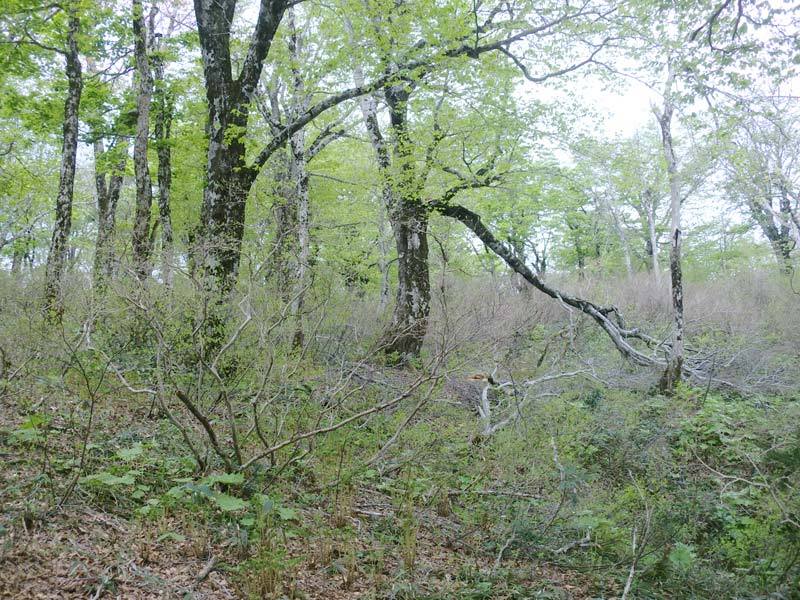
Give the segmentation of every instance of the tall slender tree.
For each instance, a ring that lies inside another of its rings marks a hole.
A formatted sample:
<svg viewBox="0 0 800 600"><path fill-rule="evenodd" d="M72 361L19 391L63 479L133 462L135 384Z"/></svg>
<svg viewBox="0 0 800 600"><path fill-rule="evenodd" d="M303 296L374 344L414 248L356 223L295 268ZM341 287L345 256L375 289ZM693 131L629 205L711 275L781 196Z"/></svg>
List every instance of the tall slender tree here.
<svg viewBox="0 0 800 600"><path fill-rule="evenodd" d="M675 64L669 59L668 64L668 73L663 94L663 106L660 111L654 110L661 131L663 152L666 163L669 183L671 224L670 233L670 277L673 321L672 340L668 364L660 382L661 390L672 393L682 378L684 358L684 299L682 267L682 250L681 205L680 185L677 159L675 153L672 132L672 123L675 106L674 94L675 72Z"/></svg>
<svg viewBox="0 0 800 600"><path fill-rule="evenodd" d="M175 97L165 77L165 50L163 46L164 37L155 33L155 27L150 25L151 44L153 48L152 61L154 86L153 99L155 114L153 135L158 159L157 177L158 191L158 210L162 244L161 272L164 282L172 287L175 256L171 201L172 175L172 124L175 107ZM175 21L171 17L166 38L172 33Z"/></svg>
<svg viewBox="0 0 800 600"><path fill-rule="evenodd" d="M67 256L67 246L71 228L79 129L79 115L81 98L83 87L83 76L78 43L81 26L81 22L76 2L70 2L67 6L67 28L65 44L61 51L65 60L65 72L68 84L64 108L60 178L55 209L55 221L46 266L44 297L46 311L51 319L60 320L63 312L62 291L62 282Z"/></svg>
<svg viewBox="0 0 800 600"><path fill-rule="evenodd" d="M150 225L152 201L152 183L148 159L150 128L150 113L153 91L153 78L150 64L148 31L142 0L132 0L132 22L137 85L137 117L133 159L136 188L136 204L132 240L134 270L139 279L145 279L150 272L149 259L151 247L151 230ZM155 11L155 4L151 10Z"/></svg>

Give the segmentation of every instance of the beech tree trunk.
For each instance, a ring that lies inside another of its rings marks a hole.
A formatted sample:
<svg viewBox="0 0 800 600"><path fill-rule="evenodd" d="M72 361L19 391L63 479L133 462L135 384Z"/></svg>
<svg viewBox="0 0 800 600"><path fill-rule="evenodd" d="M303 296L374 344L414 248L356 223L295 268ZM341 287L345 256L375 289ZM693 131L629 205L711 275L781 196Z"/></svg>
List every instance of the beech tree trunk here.
<svg viewBox="0 0 800 600"><path fill-rule="evenodd" d="M110 171L107 167L108 154L101 139L96 139L93 145L95 168L95 180L97 211L97 232L93 270L93 284L96 292L102 293L108 280L113 276L114 264L113 239L115 228L117 206L124 178L125 166L127 162L127 144L113 150L119 157L117 163Z"/></svg>
<svg viewBox="0 0 800 600"><path fill-rule="evenodd" d="M670 94L674 75L670 64L670 71L666 87L664 108L661 114L657 115L662 135L662 144L667 167L670 192L671 225L670 242L670 267L673 320L672 346L667 367L663 374L659 385L663 392L672 393L680 382L683 369L684 353L684 315L681 252L682 241L681 220L681 204L677 163L674 151L671 129L671 125L674 108Z"/></svg>
<svg viewBox="0 0 800 600"><path fill-rule="evenodd" d="M305 147L305 137L302 129L290 139L290 147L293 158L293 179L295 183L296 218L297 254L293 293L291 304L291 313L295 328L292 344L294 348L301 348L304 343L304 335L303 312L305 300L305 295L308 285L308 270L311 253L310 249L309 210L309 178L307 170L307 157Z"/></svg>
<svg viewBox="0 0 800 600"><path fill-rule="evenodd" d="M428 225L430 209L421 202L421 183L415 168L413 151L407 128L408 114L407 104L411 91L411 84L402 83L385 89L384 94L389 110L393 147L389 178L391 194L386 196L390 203L387 212L394 235L397 254L397 284L395 305L391 321L382 338L382 350L402 362L419 355L425 337L430 309L430 278L428 256Z"/></svg>
<svg viewBox="0 0 800 600"><path fill-rule="evenodd" d="M28 226L24 234L23 234L13 241L12 259L10 271L12 275L20 275L23 263L26 259L31 263L31 249L33 245L32 226Z"/></svg>
<svg viewBox="0 0 800 600"><path fill-rule="evenodd" d="M66 74L68 83L67 96L65 102L60 175L54 227L47 260L44 293L44 303L46 312L51 319L59 321L63 313L62 290L62 280L66 262L68 238L70 234L79 127L79 114L81 95L83 86L82 73L77 40L80 26L80 20L71 7L68 21L66 57Z"/></svg>
<svg viewBox="0 0 800 600"><path fill-rule="evenodd" d="M800 242L800 227L797 223L798 219L792 208L791 196L780 172L770 174L761 198L750 197L746 199L750 213L769 242L778 265L783 273L791 273L793 268L792 261L792 252Z"/></svg>
<svg viewBox="0 0 800 600"><path fill-rule="evenodd" d="M138 278L143 281L149 274L149 256L151 251L150 236L150 220L152 201L152 184L148 162L149 121L153 87L153 81L149 63L147 34L141 0L132 0L132 7L135 61L138 81L137 100L137 119L134 146L134 168L136 187L136 207L133 227L132 244L134 269Z"/></svg>
<svg viewBox="0 0 800 600"><path fill-rule="evenodd" d="M206 177L201 214L201 222L194 259L199 260L208 287L222 295L231 291L237 278L244 230L246 201L257 172L246 164L244 136L247 131L250 107L265 59L287 4L284 0L264 0L261 4L253 36L239 76L233 77L230 47L230 33L236 4L236 0L194 0L195 11L202 53L208 110L207 132L208 138Z"/></svg>
<svg viewBox="0 0 800 600"><path fill-rule="evenodd" d="M751 214L770 244L778 264L783 273L792 273L792 252L798 242L792 237L793 224L791 206L787 196L779 199L777 210L773 206L773 201L770 197L760 201L753 199L747 201Z"/></svg>
<svg viewBox="0 0 800 600"><path fill-rule="evenodd" d="M422 207L417 203L401 199L389 214L394 234L397 253L398 276L395 305L390 325L383 335L383 351L391 355L396 354L398 359L402 362L419 355L427 329L427 323L430 310L430 281L427 232L429 215L427 207Z"/></svg>
<svg viewBox="0 0 800 600"><path fill-rule="evenodd" d="M600 201L606 211L607 212L620 243L627 275L630 279L634 273L630 246L624 226L620 220L619 216L606 198L602 198Z"/></svg>
<svg viewBox="0 0 800 600"><path fill-rule="evenodd" d="M291 302L291 314L294 324L294 331L292 343L293 348L301 348L304 343L304 333L303 314L305 295L308 285L307 277L310 258L309 187L308 162L313 158L313 154L306 150L305 130L301 129L289 138L290 182L293 186L291 192L294 215L296 243L295 268ZM292 60L293 103L292 118L296 119L310 107L311 98L306 92L304 83L298 67L301 57L303 44L301 34L296 25L294 11L291 7L288 11L290 28L289 49Z"/></svg>
<svg viewBox="0 0 800 600"><path fill-rule="evenodd" d="M376 156L378 167L383 176L382 194L384 207L393 232L397 254L397 266L398 279L392 319L382 338L381 346L384 353L395 356L400 363L419 355L427 329L427 322L430 310L430 279L428 257L428 222L430 210L420 202L414 169L412 151L407 130L407 104L411 89L401 86L384 88L384 97L389 107L393 146L391 155L381 130L377 114L377 102L373 95L366 95L359 100L362 116ZM357 65L354 69L354 82L358 86L365 84L362 68ZM346 26L352 36L352 28L347 21Z"/></svg>
<svg viewBox="0 0 800 600"><path fill-rule="evenodd" d="M172 177L171 156L171 128L174 109L174 98L164 78L164 65L162 57L159 53L161 48L156 47L156 54L153 58L155 116L154 131L158 160L158 169L157 173L159 220L161 225L162 255L162 276L166 285L171 287L173 280L174 246L174 239L171 216L171 202L170 198Z"/></svg>
<svg viewBox="0 0 800 600"><path fill-rule="evenodd" d="M652 190L647 190L644 192L645 200L645 208L648 236L648 244L651 262L651 269L654 275L656 283L660 283L661 279L660 267L658 253L658 236L656 226L655 201Z"/></svg>

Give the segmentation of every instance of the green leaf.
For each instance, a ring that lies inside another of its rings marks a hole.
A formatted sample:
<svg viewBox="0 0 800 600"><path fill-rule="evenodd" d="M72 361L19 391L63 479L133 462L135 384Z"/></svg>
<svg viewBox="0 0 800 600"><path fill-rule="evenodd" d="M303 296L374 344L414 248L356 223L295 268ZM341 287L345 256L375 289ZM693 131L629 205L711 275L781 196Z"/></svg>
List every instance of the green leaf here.
<svg viewBox="0 0 800 600"><path fill-rule="evenodd" d="M242 499L219 492L215 492L209 497L219 508L225 512L232 512L241 510L247 507L247 503Z"/></svg>
<svg viewBox="0 0 800 600"><path fill-rule="evenodd" d="M157 542L162 542L168 540L180 543L186 540L185 536L174 532L167 532L157 537Z"/></svg>
<svg viewBox="0 0 800 600"><path fill-rule="evenodd" d="M244 476L240 473L224 473L226 474L212 475L207 477L202 480L212 486L215 483L220 483L228 485L241 485L244 481Z"/></svg>
<svg viewBox="0 0 800 600"><path fill-rule="evenodd" d="M267 514L271 512L275 506L274 501L268 496L263 494L259 494L255 497L255 501L260 502L259 508L261 509L262 514Z"/></svg>
<svg viewBox="0 0 800 600"><path fill-rule="evenodd" d="M141 444L137 442L133 447L125 449L120 449L116 454L117 457L124 461L131 461L141 456L143 452L143 448Z"/></svg>
<svg viewBox="0 0 800 600"><path fill-rule="evenodd" d="M299 521L299 515L296 510L291 508L285 507L278 507L277 511L279 518L283 521Z"/></svg>
<svg viewBox="0 0 800 600"><path fill-rule="evenodd" d="M181 487L187 490L203 497L212 497L214 493L210 486L203 483L198 484L192 483L188 483Z"/></svg>
<svg viewBox="0 0 800 600"><path fill-rule="evenodd" d="M691 569L695 562L696 557L692 546L678 542L669 553L668 559L674 570L681 572L685 572Z"/></svg>
<svg viewBox="0 0 800 600"><path fill-rule="evenodd" d="M133 475L129 473L123 476L117 476L104 471L86 476L80 479L80 483L97 484L113 487L120 485L135 485L135 479Z"/></svg>

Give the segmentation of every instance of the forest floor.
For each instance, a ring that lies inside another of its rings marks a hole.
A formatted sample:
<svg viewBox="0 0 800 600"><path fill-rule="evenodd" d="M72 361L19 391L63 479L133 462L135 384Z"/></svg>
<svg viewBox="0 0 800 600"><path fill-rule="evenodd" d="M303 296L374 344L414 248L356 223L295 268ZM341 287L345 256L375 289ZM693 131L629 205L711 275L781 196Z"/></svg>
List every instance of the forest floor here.
<svg viewBox="0 0 800 600"><path fill-rule="evenodd" d="M693 352L711 358L718 379L686 381L668 396L654 387L660 373L626 364L598 331L555 306L511 295L492 304L468 302L432 337L431 352L400 370L371 350L371 337L357 326L340 326L335 313L302 355L261 339L273 326L269 310L253 311L266 319L220 361L206 361L194 337L194 303L189 294L169 311L152 309L166 321L155 330L170 337L156 345L137 313L121 308L87 339L80 319L58 331L20 313L15 322L0 319L0 344L8 357L0 376L0 599L73 598L178 598L440 600L621 599L689 599L726 598L786 600L800 599L800 426L800 296L779 296L785 303L765 302L753 286L751 305L765 306L759 321L738 310L743 301L708 308L716 320L694 325ZM712 291L716 303L737 297L723 289ZM489 384L485 373L494 367L501 385ZM276 338L289 345L294 330Z"/></svg>
<svg viewBox="0 0 800 600"><path fill-rule="evenodd" d="M171 511L154 518L131 514L129 503L116 494L95 497L78 486L62 508L59 496L72 482L66 476L56 491L48 476L61 470L57 460L81 451L68 437L56 434L68 430L67 414L58 412L50 422L46 450L13 442L13 432L25 431L27 410L7 397L0 406L0 573L0 598L272 598L342 599L353 598L590 598L587 577L571 570L505 557L500 560L486 547L492 523L477 525L464 522L451 510L449 499L434 506L414 506L412 515L391 496L372 485L351 488L333 504L328 496L318 503L309 501L301 484L280 491L294 507L284 527L272 529L269 534L281 537L280 546L268 541L267 558L259 562L259 544L243 539L237 526L204 516L192 511ZM99 407L92 439L107 441L90 444L90 452L111 455L116 433L135 430L138 440L155 439L159 434L159 420L147 418L146 406L132 401Z"/></svg>
<svg viewBox="0 0 800 600"><path fill-rule="evenodd" d="M122 519L112 514L97 512L87 507L53 515L43 522L28 522L29 530L17 531L13 549L6 551L0 571L0 598L197 598L241 598L242 591L235 574L229 573L242 559L237 548L230 542L211 542L203 532L165 536L165 528L172 532L186 531L183 523L165 520L155 523L143 523ZM464 570L491 571L493 558L471 550L468 539L452 521L440 518L460 540L447 548L451 538L441 538L441 531L427 526L419 532L413 574L406 571L399 556L386 555L387 549L376 547L370 528L371 518L362 516L357 508L351 518L360 533L356 541L348 541L348 552L355 551L360 558L384 552L382 564L358 560L344 567L338 558L341 553L333 544L326 549L324 540L298 539L289 544L286 559L292 566L284 584L286 597L324 599L373 598L393 581L404 583L393 590L402 597L449 597L448 593L464 593L470 586L456 580ZM531 592L561 590L560 598L589 598L584 576L552 568L527 565L520 561L504 561L503 568L507 575L512 570L516 589L526 588ZM493 597L500 597L499 582L493 582ZM401 596L403 589L416 590L412 596ZM478 586L474 592L489 591ZM321 545L312 548L312 540Z"/></svg>

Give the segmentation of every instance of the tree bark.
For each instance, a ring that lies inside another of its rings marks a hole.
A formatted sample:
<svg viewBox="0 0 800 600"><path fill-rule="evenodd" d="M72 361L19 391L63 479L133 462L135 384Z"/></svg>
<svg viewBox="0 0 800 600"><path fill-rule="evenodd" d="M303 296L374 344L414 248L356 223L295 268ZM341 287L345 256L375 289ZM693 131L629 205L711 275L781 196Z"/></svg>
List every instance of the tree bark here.
<svg viewBox="0 0 800 600"><path fill-rule="evenodd" d="M304 335L303 312L308 281L309 263L311 255L310 247L309 198L309 178L307 170L307 157L303 129L291 137L290 147L293 158L293 179L295 183L295 191L297 234L297 254L293 293L291 304L291 314L294 324L294 331L292 344L293 348L302 348L305 339Z"/></svg>
<svg viewBox="0 0 800 600"><path fill-rule="evenodd" d="M651 263L651 269L654 275L656 283L659 284L661 279L660 267L658 253L658 236L656 226L656 205L652 190L647 189L644 193L644 200L643 200L646 217L648 236L648 241Z"/></svg>
<svg viewBox="0 0 800 600"><path fill-rule="evenodd" d="M194 257L199 260L208 287L224 296L231 291L237 278L244 231L246 200L258 171L246 164L244 136L248 127L250 105L268 52L287 5L284 0L262 0L252 40L238 78L233 78L230 50L230 35L236 0L193 0L201 45L208 109L208 139L206 177L201 214L201 223Z"/></svg>
<svg viewBox="0 0 800 600"><path fill-rule="evenodd" d="M164 63L160 47L155 46L156 53L153 59L155 116L154 131L158 160L158 169L157 174L159 219L161 226L162 254L162 276L166 285L171 287L173 282L174 245L174 238L171 215L171 185L172 177L171 154L171 128L174 109L174 98L164 78Z"/></svg>
<svg viewBox="0 0 800 600"><path fill-rule="evenodd" d="M391 195L386 194L391 203L387 211L394 235L397 254L397 284L395 305L391 321L382 338L382 348L386 354L397 358L401 363L419 355L427 329L427 323L430 310L430 278L428 256L428 224L430 208L421 202L421 185L415 169L412 145L408 132L408 110L407 105L411 87L401 84L385 89L384 95L389 108L393 142L390 179L391 185Z"/></svg>
<svg viewBox="0 0 800 600"><path fill-rule="evenodd" d="M381 346L385 354L393 356L401 363L419 354L425 337L430 309L430 284L427 231L430 208L421 203L418 192L419 185L415 178L412 151L407 129L407 106L410 90L402 86L384 88L384 97L389 107L393 142L392 154L390 154L377 117L377 103L374 95L364 95L360 101L362 116L375 153L379 170L382 175L382 201L394 235L398 269L398 279L392 319L382 336ZM354 69L354 82L358 87L364 84L363 70L357 65ZM352 26L346 21L346 26L352 36Z"/></svg>
<svg viewBox="0 0 800 600"><path fill-rule="evenodd" d="M626 273L629 278L634 274L630 245L623 225L617 213L611 205L607 198L601 198L600 201L608 214L616 234L619 240L626 269Z"/></svg>
<svg viewBox="0 0 800 600"><path fill-rule="evenodd" d="M19 275L21 272L22 266L25 259L30 257L30 250L33 246L32 228L29 226L23 234L13 241L12 260L10 269L11 275Z"/></svg>
<svg viewBox="0 0 800 600"><path fill-rule="evenodd" d="M791 272L791 252L794 247L794 242L791 238L788 224L779 222L779 215L771 205L770 200L766 199L762 202L754 200L748 200L748 205L752 216L769 242L781 271L785 272Z"/></svg>
<svg viewBox="0 0 800 600"><path fill-rule="evenodd" d="M383 335L383 350L386 354L396 355L400 363L419 355L427 329L427 322L430 311L430 282L427 231L429 217L427 208L406 200L400 200L392 210L390 217L394 234L397 254L398 276L395 305L390 325Z"/></svg>
<svg viewBox="0 0 800 600"><path fill-rule="evenodd" d="M682 244L680 184L673 144L671 126L674 107L671 95L671 89L674 78L671 64L664 96L664 106L661 114L657 114L662 136L662 145L667 167L670 192L671 227L670 242L670 266L673 324L672 345L668 365L662 376L659 386L663 392L673 393L680 381L683 369L684 351L684 317L681 248Z"/></svg>
<svg viewBox="0 0 800 600"><path fill-rule="evenodd" d="M117 163L109 173L107 166L108 154L101 139L95 139L93 146L95 166L95 180L97 211L97 232L93 270L93 285L96 292L102 293L109 279L113 276L114 264L113 239L115 228L117 207L123 181L125 168L127 161L127 144L115 149L119 156Z"/></svg>
<svg viewBox="0 0 800 600"><path fill-rule="evenodd" d="M136 204L132 240L133 260L135 273L140 280L146 279L150 272L149 259L151 250L150 237L150 221L152 202L152 184L148 161L149 122L153 88L153 81L149 62L147 33L141 0L132 0L132 10L136 75L138 79L137 102L137 118L133 157L136 188Z"/></svg>
<svg viewBox="0 0 800 600"><path fill-rule="evenodd" d="M44 303L46 312L51 320L60 321L63 311L62 282L66 259L68 238L70 234L79 127L79 112L83 81L77 38L81 23L75 12L75 8L71 6L68 19L66 58L66 73L68 84L67 97L65 101L61 165L54 227L47 260L44 293Z"/></svg>
<svg viewBox="0 0 800 600"><path fill-rule="evenodd" d="M307 286L308 265L310 258L309 203L309 179L307 165L311 157L306 149L305 131L301 129L290 137L288 151L290 162L289 181L292 186L291 195L291 202L294 214L296 247L296 255L290 312L294 325L294 331L292 343L293 348L301 348L304 343L304 329L302 316ZM299 64L302 59L303 40L296 24L294 11L291 7L287 12L290 35L288 41L289 52L292 60L292 121L309 108L311 100L305 89L305 84L299 69Z"/></svg>

